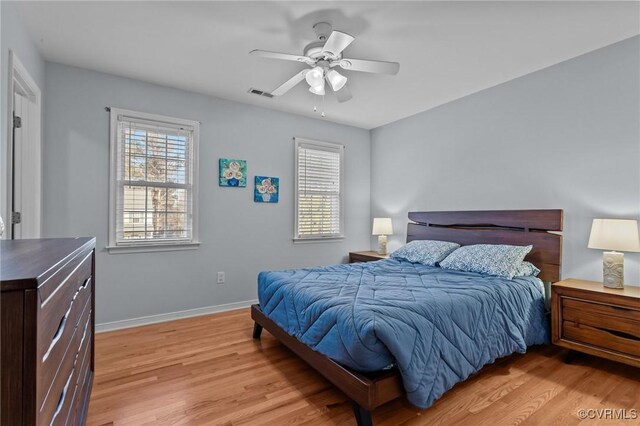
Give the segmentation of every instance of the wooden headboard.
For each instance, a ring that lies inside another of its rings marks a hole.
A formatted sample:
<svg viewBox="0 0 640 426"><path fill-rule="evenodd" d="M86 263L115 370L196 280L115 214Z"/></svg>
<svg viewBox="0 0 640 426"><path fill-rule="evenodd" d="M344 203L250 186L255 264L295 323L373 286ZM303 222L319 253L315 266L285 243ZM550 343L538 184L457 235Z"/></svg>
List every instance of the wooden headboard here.
<svg viewBox="0 0 640 426"><path fill-rule="evenodd" d="M408 216L412 223L408 223L407 242L426 239L455 242L462 245L489 244L532 245L534 249L524 258L541 269L539 278L544 281L555 282L560 281L562 252L562 235L548 231L559 232L563 230L563 210L498 210L494 211L454 211L410 212Z"/></svg>

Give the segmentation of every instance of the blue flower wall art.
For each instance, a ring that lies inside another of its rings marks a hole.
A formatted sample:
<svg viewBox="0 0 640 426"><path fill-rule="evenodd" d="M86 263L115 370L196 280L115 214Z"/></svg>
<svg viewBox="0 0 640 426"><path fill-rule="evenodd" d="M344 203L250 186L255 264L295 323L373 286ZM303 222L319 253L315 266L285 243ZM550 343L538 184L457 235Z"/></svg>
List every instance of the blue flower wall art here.
<svg viewBox="0 0 640 426"><path fill-rule="evenodd" d="M219 186L228 187L246 187L247 183L247 167L246 160L225 159L221 158L219 161Z"/></svg>
<svg viewBox="0 0 640 426"><path fill-rule="evenodd" d="M255 176L255 180L254 201L264 203L277 203L279 194L279 178L275 177Z"/></svg>

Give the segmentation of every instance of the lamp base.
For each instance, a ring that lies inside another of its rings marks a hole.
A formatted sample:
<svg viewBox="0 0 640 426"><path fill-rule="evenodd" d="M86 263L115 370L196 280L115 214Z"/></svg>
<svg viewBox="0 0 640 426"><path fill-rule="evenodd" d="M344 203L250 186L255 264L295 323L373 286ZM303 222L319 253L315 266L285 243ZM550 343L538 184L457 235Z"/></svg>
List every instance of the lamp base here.
<svg viewBox="0 0 640 426"><path fill-rule="evenodd" d="M615 289L624 289L624 255L625 254L613 251L603 252L603 283L605 287Z"/></svg>
<svg viewBox="0 0 640 426"><path fill-rule="evenodd" d="M378 254L385 255L387 254L387 236L385 235L379 235L378 238Z"/></svg>

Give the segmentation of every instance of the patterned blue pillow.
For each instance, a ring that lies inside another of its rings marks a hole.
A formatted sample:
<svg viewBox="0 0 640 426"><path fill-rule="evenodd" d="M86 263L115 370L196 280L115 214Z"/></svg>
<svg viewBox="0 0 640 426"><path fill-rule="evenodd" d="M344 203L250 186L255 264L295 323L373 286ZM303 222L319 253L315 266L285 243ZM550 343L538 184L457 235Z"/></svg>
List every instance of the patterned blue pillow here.
<svg viewBox="0 0 640 426"><path fill-rule="evenodd" d="M532 276L537 277L541 270L531 263L526 261L523 261L518 267L514 275L514 277L525 276Z"/></svg>
<svg viewBox="0 0 640 426"><path fill-rule="evenodd" d="M460 246L459 244L445 241L425 240L414 240L392 253L389 257L408 261L414 263L419 263L430 266L434 266L445 258Z"/></svg>
<svg viewBox="0 0 640 426"><path fill-rule="evenodd" d="M493 275L512 279L515 275L524 258L532 249L531 245L525 246L497 245L484 244L464 246L456 250L439 263L443 269L449 269Z"/></svg>

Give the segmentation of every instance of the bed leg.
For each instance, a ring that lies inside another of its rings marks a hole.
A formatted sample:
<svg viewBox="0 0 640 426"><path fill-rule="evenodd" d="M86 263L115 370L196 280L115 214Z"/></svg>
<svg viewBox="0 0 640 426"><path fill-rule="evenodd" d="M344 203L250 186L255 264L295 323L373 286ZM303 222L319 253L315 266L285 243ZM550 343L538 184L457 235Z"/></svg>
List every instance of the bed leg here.
<svg viewBox="0 0 640 426"><path fill-rule="evenodd" d="M575 351L570 349L565 355L564 358L564 362L568 364L571 364L577 356L579 354Z"/></svg>
<svg viewBox="0 0 640 426"><path fill-rule="evenodd" d="M263 327L256 322L254 323L253 334L253 338L256 339L260 339L263 328Z"/></svg>
<svg viewBox="0 0 640 426"><path fill-rule="evenodd" d="M353 410L356 420L358 426L372 426L373 424L371 415L370 411L357 404L357 403L352 401Z"/></svg>

